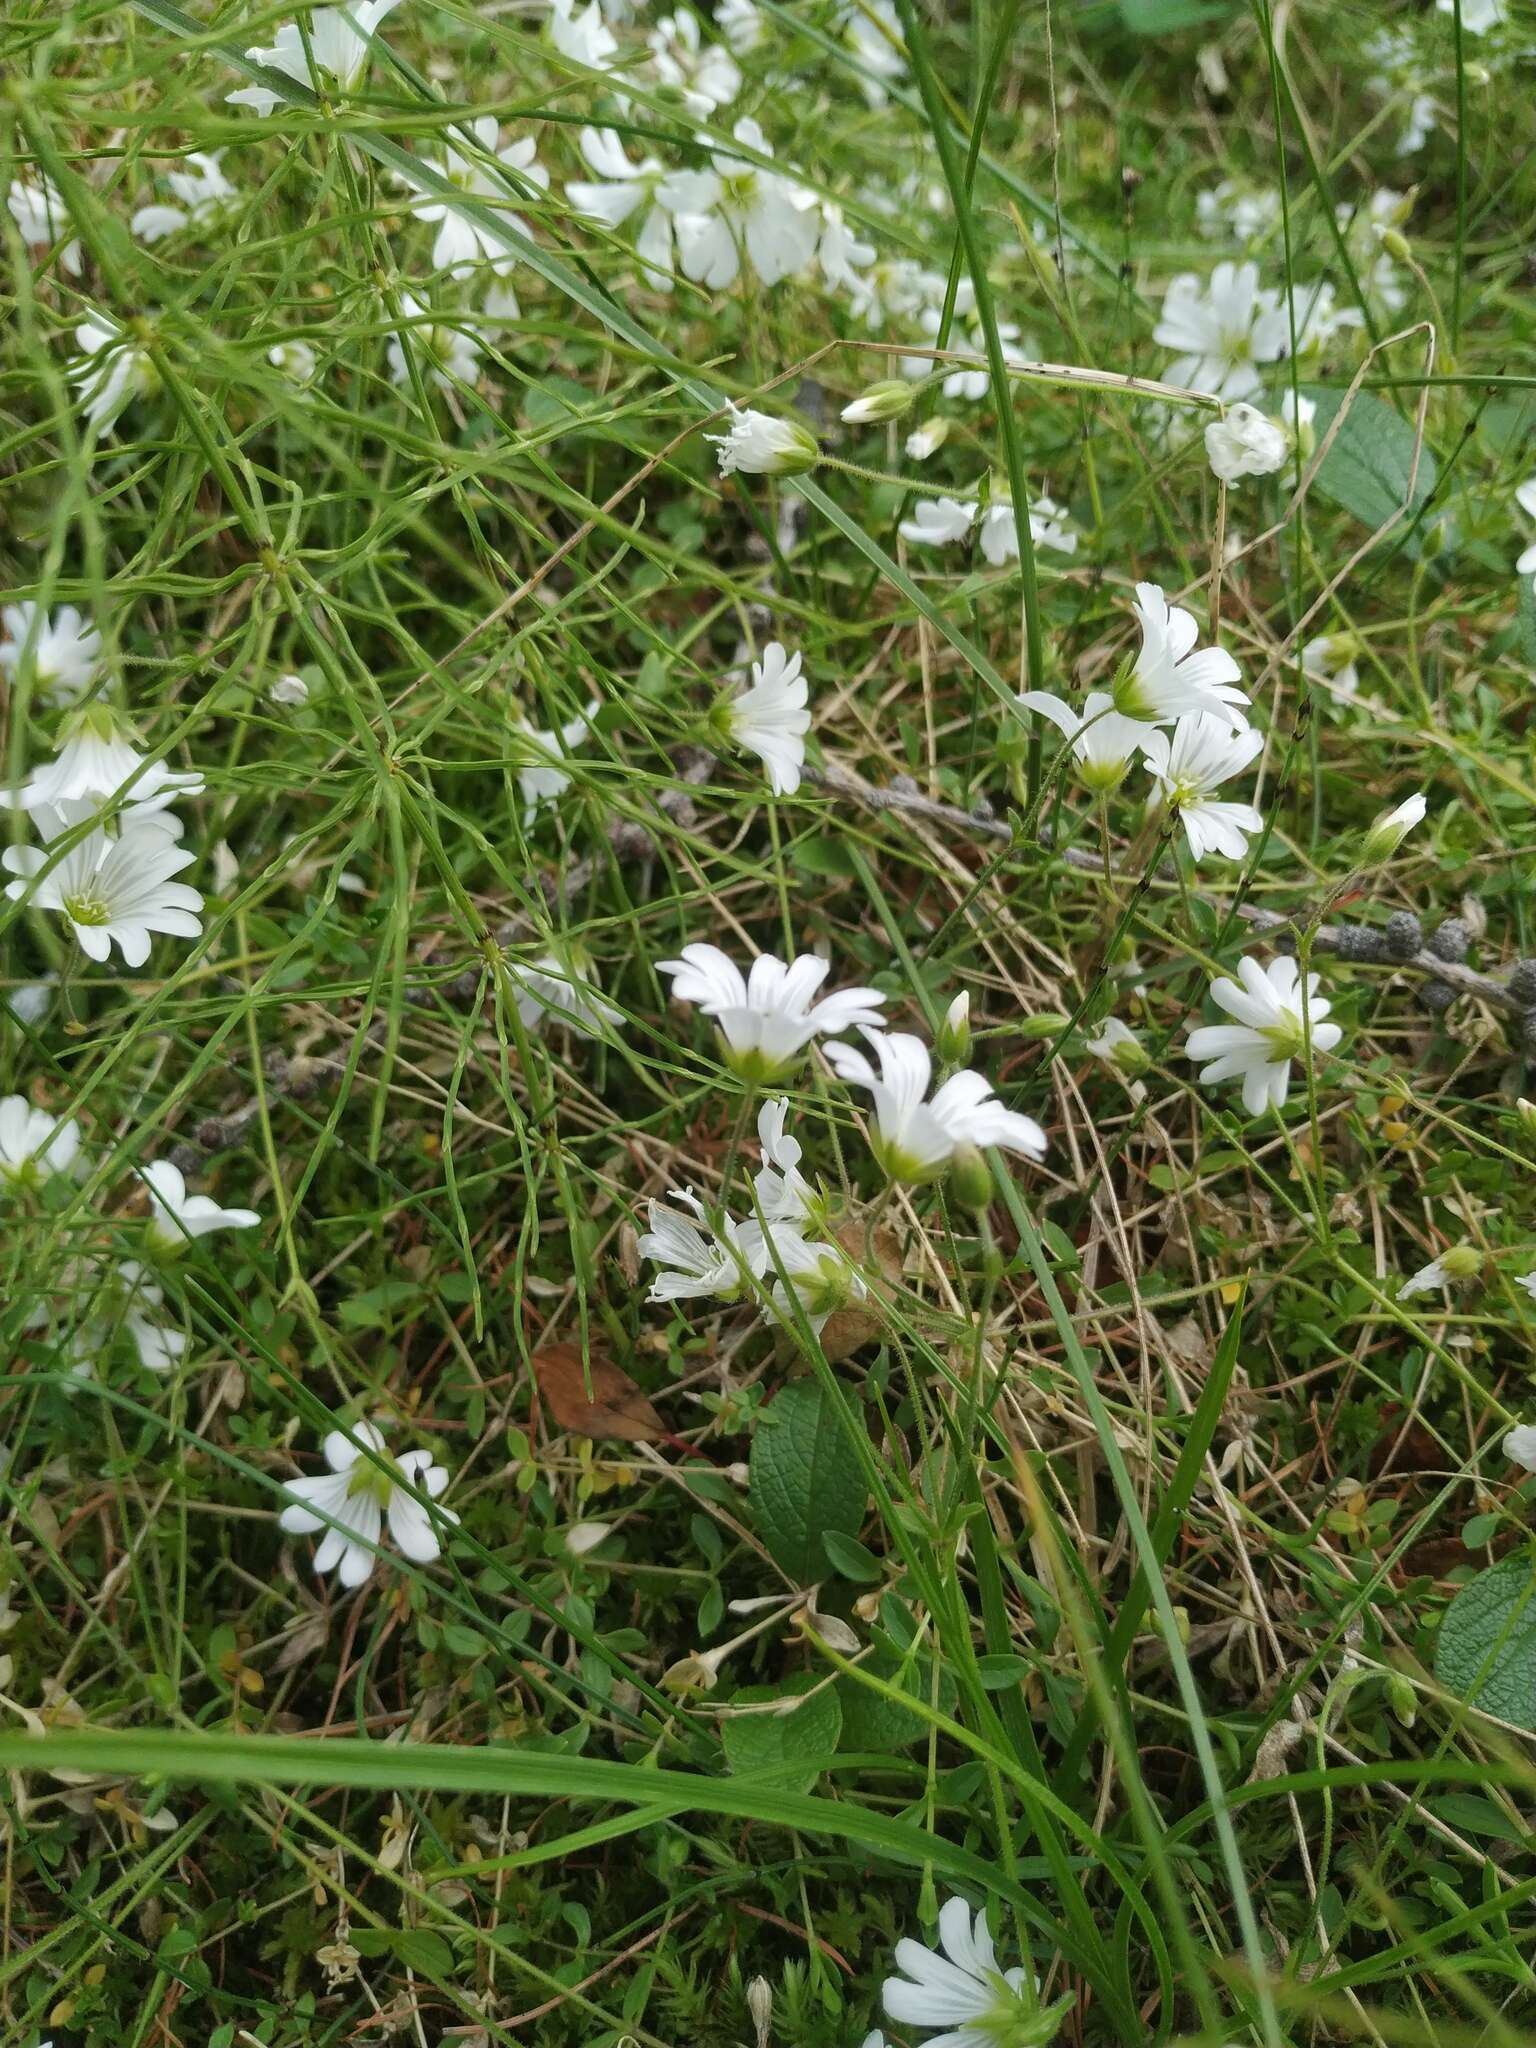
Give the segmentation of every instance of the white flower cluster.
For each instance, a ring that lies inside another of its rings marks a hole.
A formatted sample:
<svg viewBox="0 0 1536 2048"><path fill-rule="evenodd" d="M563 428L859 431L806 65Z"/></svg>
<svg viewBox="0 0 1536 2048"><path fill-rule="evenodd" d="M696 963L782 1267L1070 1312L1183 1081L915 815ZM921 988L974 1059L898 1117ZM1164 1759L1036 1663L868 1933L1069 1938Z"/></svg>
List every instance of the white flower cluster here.
<svg viewBox="0 0 1536 2048"><path fill-rule="evenodd" d="M1045 1157L1046 1134L1033 1119L1000 1103L983 1075L961 1065L930 1094L934 1062L928 1045L912 1034L883 1030L884 993L871 987L849 987L815 1000L829 970L827 961L808 954L788 963L771 954L756 957L745 975L719 947L695 942L658 970L671 978L674 999L691 1004L714 1022L724 1065L750 1086L773 1086L791 1076L817 1040L834 1075L870 1096L874 1112L871 1149L890 1182L927 1184L964 1162L973 1186L981 1148L996 1147L1036 1161ZM770 1313L789 1322L789 1291L818 1332L834 1309L864 1298L868 1286L842 1245L808 1233L825 1228L828 1202L801 1175L802 1144L785 1132L788 1098L773 1098L760 1110L757 1129L764 1164L754 1179L752 1213L739 1221L725 1213L713 1218L691 1189L672 1190L669 1205L652 1199L640 1250L663 1268L652 1287L652 1300L765 1296ZM940 1040L949 1048L969 1044L968 1006L963 996L952 1007ZM859 1028L874 1058L837 1036ZM986 1194L966 1194L984 1205Z"/></svg>

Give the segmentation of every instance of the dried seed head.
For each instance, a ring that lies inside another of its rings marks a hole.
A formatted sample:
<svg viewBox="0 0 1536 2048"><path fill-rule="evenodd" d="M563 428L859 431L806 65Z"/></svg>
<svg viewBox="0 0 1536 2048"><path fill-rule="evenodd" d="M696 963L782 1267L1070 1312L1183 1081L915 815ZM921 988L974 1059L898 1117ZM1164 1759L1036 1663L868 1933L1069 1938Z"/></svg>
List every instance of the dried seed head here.
<svg viewBox="0 0 1536 2048"><path fill-rule="evenodd" d="M1387 958L1398 961L1414 959L1423 946L1423 935L1421 922L1415 912L1404 910L1393 913L1388 919L1382 933L1383 948Z"/></svg>
<svg viewBox="0 0 1536 2048"><path fill-rule="evenodd" d="M1436 979L1427 983L1420 992L1421 999L1425 1008L1436 1014L1446 1012L1455 1001L1456 991L1447 983Z"/></svg>
<svg viewBox="0 0 1536 2048"><path fill-rule="evenodd" d="M1471 944L1472 934L1466 922L1458 917L1449 917L1442 921L1428 941L1428 950L1438 959L1450 962L1464 962Z"/></svg>

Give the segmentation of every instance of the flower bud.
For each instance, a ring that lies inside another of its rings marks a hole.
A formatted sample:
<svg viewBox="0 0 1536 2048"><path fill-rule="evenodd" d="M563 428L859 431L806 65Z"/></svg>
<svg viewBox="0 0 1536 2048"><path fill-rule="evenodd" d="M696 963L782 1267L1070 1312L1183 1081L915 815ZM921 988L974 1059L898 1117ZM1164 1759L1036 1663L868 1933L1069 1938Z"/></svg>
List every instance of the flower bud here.
<svg viewBox="0 0 1536 2048"><path fill-rule="evenodd" d="M759 1974L751 1979L746 1988L746 2000L755 2030L756 2048L766 2048L770 2033L773 2005L773 1990L767 1979Z"/></svg>
<svg viewBox="0 0 1536 2048"><path fill-rule="evenodd" d="M1398 261L1411 261L1411 249L1407 238L1396 227L1388 227L1380 231L1379 239L1381 246L1387 255Z"/></svg>
<svg viewBox="0 0 1536 2048"><path fill-rule="evenodd" d="M1026 1040L1043 1040L1057 1036L1068 1027L1070 1019L1064 1012L1047 1011L1035 1014L1022 1020L1016 1027L1017 1035Z"/></svg>
<svg viewBox="0 0 1536 2048"><path fill-rule="evenodd" d="M949 1179L951 1191L957 1204L974 1211L985 1211L990 1205L994 1193L991 1172L985 1157L973 1144L963 1144L957 1147L952 1157Z"/></svg>
<svg viewBox="0 0 1536 2048"><path fill-rule="evenodd" d="M1473 1245L1461 1244L1450 1247L1439 1255L1438 1263L1449 1279L1456 1281L1467 1281L1477 1276L1481 1270L1483 1262L1482 1254Z"/></svg>
<svg viewBox="0 0 1536 2048"><path fill-rule="evenodd" d="M1377 865L1392 855L1410 830L1422 822L1427 810L1427 803L1423 793L1417 793L1378 818L1368 832L1361 854L1361 864L1367 866Z"/></svg>
<svg viewBox="0 0 1536 2048"><path fill-rule="evenodd" d="M571 1556L581 1558L601 1545L612 1532L613 1524L601 1521L577 1522L567 1530L565 1537L565 1548Z"/></svg>
<svg viewBox="0 0 1536 2048"><path fill-rule="evenodd" d="M913 386L902 380L885 380L868 387L863 394L843 408L841 418L848 423L882 422L899 418L909 410L917 394Z"/></svg>
<svg viewBox="0 0 1536 2048"><path fill-rule="evenodd" d="M941 1063L959 1067L968 1064L973 1043L969 1017L970 1005L969 992L963 991L951 1001L935 1036L935 1051Z"/></svg>
<svg viewBox="0 0 1536 2048"><path fill-rule="evenodd" d="M1526 1098L1518 1098L1516 1108L1517 1119L1526 1136L1536 1142L1536 1102Z"/></svg>
<svg viewBox="0 0 1536 2048"><path fill-rule="evenodd" d="M948 437L951 423L947 417L939 415L922 425L913 429L906 438L905 447L907 456L914 461L923 461L935 453Z"/></svg>

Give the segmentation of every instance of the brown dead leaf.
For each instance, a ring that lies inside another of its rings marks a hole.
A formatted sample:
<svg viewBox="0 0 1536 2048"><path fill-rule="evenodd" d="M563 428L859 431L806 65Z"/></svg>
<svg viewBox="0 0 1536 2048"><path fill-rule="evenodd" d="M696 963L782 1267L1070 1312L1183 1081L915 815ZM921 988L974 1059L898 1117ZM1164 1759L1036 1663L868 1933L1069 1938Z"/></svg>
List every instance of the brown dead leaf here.
<svg viewBox="0 0 1536 2048"><path fill-rule="evenodd" d="M869 1272L872 1261L889 1284L898 1284L903 1276L902 1244L896 1232L883 1224L869 1231L861 1218L850 1218L837 1227L834 1234L847 1254ZM836 1311L825 1321L820 1340L823 1352L829 1363L837 1363L880 1336L884 1321L870 1306L854 1305Z"/></svg>
<svg viewBox="0 0 1536 2048"><path fill-rule="evenodd" d="M590 1399L580 1349L571 1343L555 1343L533 1352L532 1363L541 1397L560 1429L591 1438L642 1441L667 1436L666 1425L632 1379L596 1349L590 1353Z"/></svg>

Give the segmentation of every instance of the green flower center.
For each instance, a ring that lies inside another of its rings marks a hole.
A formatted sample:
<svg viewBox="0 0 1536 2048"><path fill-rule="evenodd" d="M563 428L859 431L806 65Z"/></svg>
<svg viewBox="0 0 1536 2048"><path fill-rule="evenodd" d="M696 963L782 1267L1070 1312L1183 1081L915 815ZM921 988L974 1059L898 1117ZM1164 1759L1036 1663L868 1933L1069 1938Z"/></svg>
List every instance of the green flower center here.
<svg viewBox="0 0 1536 2048"><path fill-rule="evenodd" d="M111 922L111 913L108 904L99 896L86 892L73 892L62 897L65 914L74 924L85 927L103 927Z"/></svg>
<svg viewBox="0 0 1536 2048"><path fill-rule="evenodd" d="M1276 1022L1261 1028L1259 1034L1272 1050L1273 1061L1280 1062L1302 1057L1305 1052L1305 1034L1301 1016L1285 1008Z"/></svg>
<svg viewBox="0 0 1536 2048"><path fill-rule="evenodd" d="M352 1469L347 1490L349 1498L371 1494L382 1511L387 1509L393 1492L401 1481L399 1473L391 1463L376 1464L370 1458L360 1455Z"/></svg>

